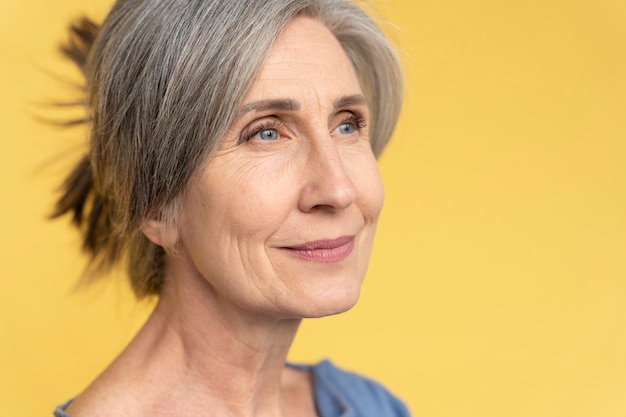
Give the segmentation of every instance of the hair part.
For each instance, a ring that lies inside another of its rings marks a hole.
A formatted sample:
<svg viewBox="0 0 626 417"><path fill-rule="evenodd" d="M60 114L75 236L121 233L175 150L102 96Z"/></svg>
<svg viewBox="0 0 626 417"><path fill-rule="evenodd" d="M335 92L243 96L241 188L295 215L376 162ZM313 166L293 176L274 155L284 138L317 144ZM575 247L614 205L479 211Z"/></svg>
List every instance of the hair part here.
<svg viewBox="0 0 626 417"><path fill-rule="evenodd" d="M268 52L285 25L295 17L301 15L317 19L326 25L338 40L352 62L371 109L371 147L378 157L394 132L403 97L403 77L397 55L377 25L357 4L344 0L239 0L235 2L198 0L118 0L100 28L86 17L70 26L70 39L61 49L85 74L87 120L90 130L90 149L65 181L53 217L70 213L83 236L83 249L91 255L90 264L94 272L101 274L125 259L132 287L138 298L159 293L163 284L166 261L165 249L151 242L140 230L141 221L156 216L164 222L175 225L179 204L187 186L208 160L232 123Z"/></svg>

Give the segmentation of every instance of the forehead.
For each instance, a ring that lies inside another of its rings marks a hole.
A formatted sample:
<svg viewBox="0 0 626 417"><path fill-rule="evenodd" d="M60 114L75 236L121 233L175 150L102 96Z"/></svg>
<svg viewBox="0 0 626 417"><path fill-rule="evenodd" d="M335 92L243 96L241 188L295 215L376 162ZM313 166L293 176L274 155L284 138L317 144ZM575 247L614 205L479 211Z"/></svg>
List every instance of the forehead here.
<svg viewBox="0 0 626 417"><path fill-rule="evenodd" d="M297 95L313 95L320 99L347 95L362 94L356 73L347 55L335 37L325 25L317 20L305 17L297 17L290 22L281 33L270 50L265 60L258 76L244 102L261 98L265 99Z"/></svg>

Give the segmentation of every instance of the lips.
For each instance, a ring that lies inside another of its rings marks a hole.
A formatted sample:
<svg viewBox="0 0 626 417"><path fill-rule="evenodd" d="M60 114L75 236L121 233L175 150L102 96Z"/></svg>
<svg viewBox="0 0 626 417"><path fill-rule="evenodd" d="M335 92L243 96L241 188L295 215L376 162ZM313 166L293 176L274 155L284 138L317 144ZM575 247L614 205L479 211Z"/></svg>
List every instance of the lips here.
<svg viewBox="0 0 626 417"><path fill-rule="evenodd" d="M353 252L355 236L343 236L335 239L328 239L312 241L299 245L279 248L285 251L291 255L304 260L323 263L329 263L338 262L348 257Z"/></svg>

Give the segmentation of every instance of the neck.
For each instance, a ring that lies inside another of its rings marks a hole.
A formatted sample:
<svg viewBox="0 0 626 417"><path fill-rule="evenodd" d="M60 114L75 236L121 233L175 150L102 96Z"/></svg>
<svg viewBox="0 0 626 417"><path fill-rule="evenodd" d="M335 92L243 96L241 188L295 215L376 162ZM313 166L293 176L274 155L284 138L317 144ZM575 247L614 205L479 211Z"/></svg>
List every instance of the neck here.
<svg viewBox="0 0 626 417"><path fill-rule="evenodd" d="M302 384L294 379L294 371L286 370L285 363L288 351L300 323L300 319L280 319L245 311L221 299L204 280L179 280L177 275L176 285L166 286L151 317L128 349L133 362L142 368L138 373L152 382L149 386L153 386L161 392L154 392L155 398L164 402L157 407L177 407L172 412L188 414L192 409L179 410L183 403L205 410L211 410L214 415L235 416L288 415L290 404L285 402L285 398L298 398L294 391L301 391ZM195 411L194 415L204 415Z"/></svg>

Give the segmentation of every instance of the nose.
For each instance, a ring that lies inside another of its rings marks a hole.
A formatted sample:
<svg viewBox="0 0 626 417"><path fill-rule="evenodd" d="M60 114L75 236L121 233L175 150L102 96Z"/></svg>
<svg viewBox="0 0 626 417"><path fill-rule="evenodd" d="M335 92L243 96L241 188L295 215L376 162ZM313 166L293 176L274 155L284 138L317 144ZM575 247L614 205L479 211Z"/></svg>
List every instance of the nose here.
<svg viewBox="0 0 626 417"><path fill-rule="evenodd" d="M337 145L330 137L329 138L323 142L311 146L303 175L305 179L301 192L299 202L300 210L307 212L318 210L325 210L336 211L346 208L355 202L357 195L357 190L346 168L345 162Z"/></svg>

